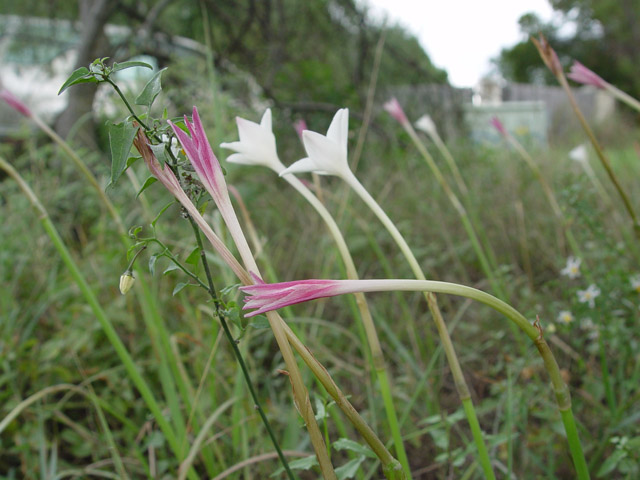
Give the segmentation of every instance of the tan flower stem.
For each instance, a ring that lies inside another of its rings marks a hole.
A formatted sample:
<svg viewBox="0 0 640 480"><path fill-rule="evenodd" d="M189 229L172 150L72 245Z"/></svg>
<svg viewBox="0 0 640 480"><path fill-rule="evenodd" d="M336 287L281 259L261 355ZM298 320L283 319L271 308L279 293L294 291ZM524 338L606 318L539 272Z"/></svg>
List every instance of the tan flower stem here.
<svg viewBox="0 0 640 480"><path fill-rule="evenodd" d="M287 370L287 374L291 383L295 406L305 422L323 477L330 480L337 480L323 436L317 423L308 392L304 384L303 379L288 339L283 327L284 322L276 312L267 312L266 316L284 360ZM241 257L247 271L260 276L260 271L246 239L230 201L226 204L218 204L219 209Z"/></svg>
<svg viewBox="0 0 640 480"><path fill-rule="evenodd" d="M183 458L183 453L180 443L173 429L166 419L151 390L138 370L136 365L98 301L93 292L71 255L44 208L37 197L15 169L4 159L0 157L0 168L6 171L17 183L36 211L38 217L63 261L79 288L127 372L155 419L173 452L177 458ZM190 469L188 477L193 480L198 478L194 470Z"/></svg>
<svg viewBox="0 0 640 480"><path fill-rule="evenodd" d="M402 124L405 130L410 136L416 147L425 160L435 178L442 188L459 216L480 263L482 269L487 277L493 291L501 298L507 300L508 296L501 282L496 278L488 258L480 242L467 212L463 205L451 188L441 171L417 134L412 125L408 122L403 122Z"/></svg>
<svg viewBox="0 0 640 480"><path fill-rule="evenodd" d="M487 479L495 479L495 478L484 440L480 428L475 428L478 424L477 416L471 400L470 393L462 372L459 361L445 323L438 305L436 295L430 292L425 292L424 295L436 326L454 381L458 394L462 402L467 404L465 411L473 435L474 441L478 450L479 460ZM417 260L404 238L389 217L353 174L344 179L355 192L369 207L389 232L406 258L414 274L418 280L427 280ZM459 207L463 209L462 205L458 202Z"/></svg>
<svg viewBox="0 0 640 480"><path fill-rule="evenodd" d="M411 478L409 461L405 450L399 425L398 418L393 399L385 361L378 335L365 295L361 293L354 294L357 306L370 350L372 366L377 376L382 396L388 423L391 430L397 456L405 471L407 478ZM335 242L344 264L348 278L354 280L359 279L356 267L345 240L335 220L320 200L294 175L286 175L282 177L309 202L325 222Z"/></svg>
<svg viewBox="0 0 640 480"><path fill-rule="evenodd" d="M618 193L631 220L636 237L640 240L640 223L627 194L622 187L612 168L611 164L587 122L579 107L563 72L559 71L556 76L559 82L565 91L576 116L590 140L610 180Z"/></svg>
<svg viewBox="0 0 640 480"><path fill-rule="evenodd" d="M311 352L297 337L288 325L280 318L281 323L289 341L293 347L312 371L316 377L346 416L377 456L381 462L385 476L390 480L401 480L407 478L403 468L399 461L395 459L375 433L364 420L335 383L327 371Z"/></svg>

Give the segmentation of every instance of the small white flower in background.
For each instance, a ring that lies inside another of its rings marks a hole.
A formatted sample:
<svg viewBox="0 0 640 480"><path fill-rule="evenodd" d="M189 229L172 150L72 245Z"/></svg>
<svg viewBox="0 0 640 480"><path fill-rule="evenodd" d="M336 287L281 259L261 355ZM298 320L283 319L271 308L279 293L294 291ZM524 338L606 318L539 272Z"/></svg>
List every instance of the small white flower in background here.
<svg viewBox="0 0 640 480"><path fill-rule="evenodd" d="M569 324L573 322L574 321L574 317L570 311L562 311L558 313L557 321L564 324Z"/></svg>
<svg viewBox="0 0 640 480"><path fill-rule="evenodd" d="M263 166L269 168L279 174L285 168L278 156L276 148L276 140L272 130L272 117L271 110L267 108L259 124L236 116L236 121L238 129L239 141L228 143L223 143L219 146L223 148L237 152L229 156L226 160L231 163L247 165Z"/></svg>
<svg viewBox="0 0 640 480"><path fill-rule="evenodd" d="M595 304L595 298L600 295L601 291L595 284L591 284L586 290L578 290L577 293L579 302L584 303L588 303L590 308L594 308Z"/></svg>
<svg viewBox="0 0 640 480"><path fill-rule="evenodd" d="M588 152L587 148L585 144L581 144L570 151L568 155L570 159L578 163L583 164L588 163Z"/></svg>
<svg viewBox="0 0 640 480"><path fill-rule="evenodd" d="M549 323L546 328L546 331L551 334L555 333L557 329L555 324L553 323Z"/></svg>
<svg viewBox="0 0 640 480"><path fill-rule="evenodd" d="M181 149L178 143L177 138L173 137L172 139L171 137L171 143L170 147L171 151L176 158L177 158L181 150ZM165 145L169 143L169 136L165 134L163 134L161 138L162 141Z"/></svg>
<svg viewBox="0 0 640 480"><path fill-rule="evenodd" d="M637 292L640 293L640 273L639 275L635 275L630 278L630 281L632 289Z"/></svg>
<svg viewBox="0 0 640 480"><path fill-rule="evenodd" d="M344 108L339 110L335 115L328 129L326 136L306 129L302 134L304 146L308 156L294 163L279 174L282 176L291 173L313 172L323 175L334 175L347 180L353 175L349 167L347 159L348 125L348 109Z"/></svg>
<svg viewBox="0 0 640 480"><path fill-rule="evenodd" d="M434 136L438 133L435 125L433 121L429 115L424 115L418 119L415 124L416 128L430 135L430 136Z"/></svg>
<svg viewBox="0 0 640 480"><path fill-rule="evenodd" d="M580 275L580 271L581 259L576 257L570 256L567 261L565 268L561 270L561 274L567 276L572 279L578 278Z"/></svg>

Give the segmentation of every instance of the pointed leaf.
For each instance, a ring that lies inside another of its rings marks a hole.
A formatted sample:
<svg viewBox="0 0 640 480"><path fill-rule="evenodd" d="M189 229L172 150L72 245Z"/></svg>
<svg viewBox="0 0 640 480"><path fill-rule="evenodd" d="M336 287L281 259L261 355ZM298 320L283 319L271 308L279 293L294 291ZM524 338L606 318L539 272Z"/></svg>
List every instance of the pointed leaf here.
<svg viewBox="0 0 640 480"><path fill-rule="evenodd" d="M369 448L359 443L347 438L341 438L336 441L332 443L332 447L337 450L349 450L361 455L367 456L371 458L376 458L376 454Z"/></svg>
<svg viewBox="0 0 640 480"><path fill-rule="evenodd" d="M129 120L109 127L109 140L112 158L110 186L114 185L126 168L129 155L137 129Z"/></svg>
<svg viewBox="0 0 640 480"><path fill-rule="evenodd" d="M171 263L163 272L162 274L165 275L170 272L176 270L180 269L179 268L175 263Z"/></svg>
<svg viewBox="0 0 640 480"><path fill-rule="evenodd" d="M167 69L165 68L156 73L148 82L145 86L143 90L140 94L135 100L135 105L142 105L147 106L149 109L162 89L161 84L161 79L162 73Z"/></svg>
<svg viewBox="0 0 640 480"><path fill-rule="evenodd" d="M127 61L120 63L114 63L112 69L113 72L115 72L130 68L137 67L142 67L146 68L153 69L153 67L147 63L139 61Z"/></svg>
<svg viewBox="0 0 640 480"><path fill-rule="evenodd" d="M164 168L164 164L166 163L168 159L167 155L166 146L163 144L149 144L149 146L162 167Z"/></svg>
<svg viewBox="0 0 640 480"><path fill-rule="evenodd" d="M179 282L175 287L172 293L172 296L174 296L178 293L184 288L189 285L189 283Z"/></svg>
<svg viewBox="0 0 640 480"><path fill-rule="evenodd" d="M146 180L143 185L137 193L135 198L138 198L140 194L141 194L151 185L157 181L156 177L151 176L146 179Z"/></svg>
<svg viewBox="0 0 640 480"><path fill-rule="evenodd" d="M149 270L152 276L156 275L155 274L155 265L157 261L158 257L158 256L156 253L149 258L149 265L148 263Z"/></svg>
<svg viewBox="0 0 640 480"><path fill-rule="evenodd" d="M163 207L151 223L151 227L155 227L155 225L163 213L171 206L176 202L174 201L172 201Z"/></svg>
<svg viewBox="0 0 640 480"><path fill-rule="evenodd" d="M335 469L335 473L338 479L339 480L344 480L349 479L354 477L358 471L361 464L365 459L364 455L359 457L351 460L342 466Z"/></svg>
<svg viewBox="0 0 640 480"><path fill-rule="evenodd" d="M307 470L319 464L315 455L310 456L306 457L289 462L289 467L293 470ZM281 467L269 476L272 478L278 477L285 469Z"/></svg>
<svg viewBox="0 0 640 480"><path fill-rule="evenodd" d="M199 262L200 258L200 248L196 247L188 256L185 261L188 264L195 266L197 266Z"/></svg>
<svg viewBox="0 0 640 480"><path fill-rule="evenodd" d="M85 67L80 67L73 72L64 83L59 90L58 95L62 93L68 88L74 85L82 83L97 83L98 81L89 70Z"/></svg>

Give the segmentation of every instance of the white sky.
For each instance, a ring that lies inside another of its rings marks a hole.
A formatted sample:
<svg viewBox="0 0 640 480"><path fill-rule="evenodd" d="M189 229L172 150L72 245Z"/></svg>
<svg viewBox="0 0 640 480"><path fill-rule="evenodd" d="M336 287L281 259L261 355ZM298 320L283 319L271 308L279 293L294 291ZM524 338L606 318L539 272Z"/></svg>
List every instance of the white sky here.
<svg viewBox="0 0 640 480"><path fill-rule="evenodd" d="M517 22L521 15L528 12L534 12L546 22L553 17L553 11L547 0L363 0L371 6L376 15L387 14L390 22L400 24L416 35L433 63L448 72L450 82L457 87L468 87L475 86L481 77L491 70L490 58L499 56L501 48L514 45L523 39Z"/></svg>

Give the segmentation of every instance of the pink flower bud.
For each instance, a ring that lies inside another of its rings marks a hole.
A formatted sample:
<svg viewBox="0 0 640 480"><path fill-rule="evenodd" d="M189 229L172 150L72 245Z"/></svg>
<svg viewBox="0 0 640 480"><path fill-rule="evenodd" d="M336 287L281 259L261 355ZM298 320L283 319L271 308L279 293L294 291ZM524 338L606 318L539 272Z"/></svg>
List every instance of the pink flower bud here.
<svg viewBox="0 0 640 480"><path fill-rule="evenodd" d="M494 116L491 120L490 122L493 127L496 128L501 135L506 136L507 132L501 121L496 117Z"/></svg>
<svg viewBox="0 0 640 480"><path fill-rule="evenodd" d="M401 106L395 97L393 97L383 105L383 108L395 118L399 122L403 125L408 124L408 120Z"/></svg>
<svg viewBox="0 0 640 480"><path fill-rule="evenodd" d="M304 119L299 119L294 122L293 126L297 133L300 138L301 140L302 138L302 133L304 130L308 130L307 125Z"/></svg>
<svg viewBox="0 0 640 480"><path fill-rule="evenodd" d="M18 112L26 117L31 117L32 113L28 107L20 100L14 95L6 89L2 89L0 92L0 97L12 108Z"/></svg>
<svg viewBox="0 0 640 480"><path fill-rule="evenodd" d="M591 85L601 89L605 88L607 84L602 78L579 62L575 60L567 77L575 82L587 85Z"/></svg>

